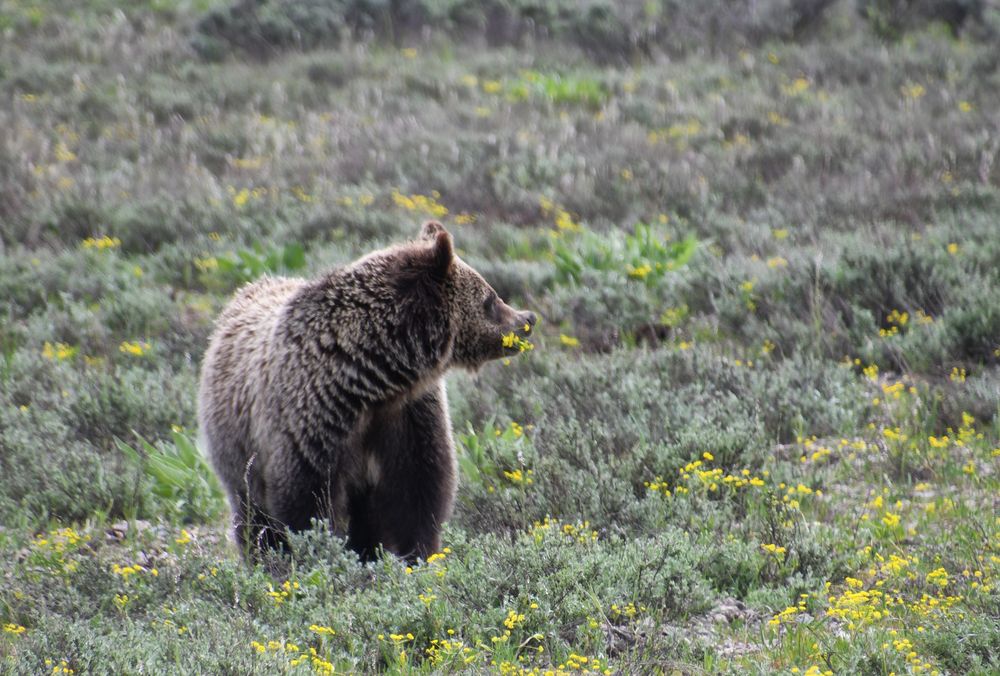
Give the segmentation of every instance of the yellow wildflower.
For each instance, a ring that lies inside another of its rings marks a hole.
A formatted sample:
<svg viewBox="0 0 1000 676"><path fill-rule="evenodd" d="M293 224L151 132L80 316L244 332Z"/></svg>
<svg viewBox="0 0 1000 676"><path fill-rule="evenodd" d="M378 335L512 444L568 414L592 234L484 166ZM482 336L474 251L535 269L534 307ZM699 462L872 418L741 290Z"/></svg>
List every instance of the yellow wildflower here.
<svg viewBox="0 0 1000 676"><path fill-rule="evenodd" d="M82 243L83 248L88 249L95 249L102 250L120 247L122 241L116 237L111 237L104 235L97 238L90 237L83 240Z"/></svg>
<svg viewBox="0 0 1000 676"><path fill-rule="evenodd" d="M143 341L123 341L119 347L120 352L135 356L143 356L150 348L150 344Z"/></svg>
<svg viewBox="0 0 1000 676"><path fill-rule="evenodd" d="M43 344L42 356L53 361L62 361L70 359L76 354L77 348L58 342L54 344L47 341Z"/></svg>

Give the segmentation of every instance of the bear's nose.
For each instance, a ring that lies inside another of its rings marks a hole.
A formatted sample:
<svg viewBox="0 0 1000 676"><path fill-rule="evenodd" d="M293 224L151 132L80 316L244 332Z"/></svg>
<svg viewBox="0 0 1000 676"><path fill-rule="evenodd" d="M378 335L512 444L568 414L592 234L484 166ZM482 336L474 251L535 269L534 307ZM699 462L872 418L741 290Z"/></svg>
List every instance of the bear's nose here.
<svg viewBox="0 0 1000 676"><path fill-rule="evenodd" d="M529 311L522 314L522 318L524 322L533 327L536 324L537 320L535 313Z"/></svg>

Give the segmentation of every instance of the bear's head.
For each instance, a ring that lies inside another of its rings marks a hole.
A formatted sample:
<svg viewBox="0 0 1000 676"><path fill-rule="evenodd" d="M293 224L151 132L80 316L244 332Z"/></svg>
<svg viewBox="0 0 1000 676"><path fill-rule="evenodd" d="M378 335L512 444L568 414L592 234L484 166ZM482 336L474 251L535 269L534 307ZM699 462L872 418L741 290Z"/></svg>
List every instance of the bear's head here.
<svg viewBox="0 0 1000 676"><path fill-rule="evenodd" d="M533 312L516 310L505 303L480 274L454 254L452 238L443 225L436 221L428 221L421 227L420 242L426 247L423 251L424 260L433 270L450 321L453 340L450 365L474 370L486 362L522 351L522 339L530 333L537 320Z"/></svg>

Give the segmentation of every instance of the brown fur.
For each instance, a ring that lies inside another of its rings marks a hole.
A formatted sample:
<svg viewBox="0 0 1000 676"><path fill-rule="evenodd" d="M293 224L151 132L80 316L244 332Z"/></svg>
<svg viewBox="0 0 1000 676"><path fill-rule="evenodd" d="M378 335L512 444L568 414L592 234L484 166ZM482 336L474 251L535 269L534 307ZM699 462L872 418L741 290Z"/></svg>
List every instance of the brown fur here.
<svg viewBox="0 0 1000 676"><path fill-rule="evenodd" d="M237 542L247 556L285 543L285 529L307 529L312 519L326 519L363 558L371 558L379 547L410 559L427 556L440 548L439 528L451 513L456 487L455 459L443 375L452 366L474 369L507 353L501 335L514 331L524 334L536 321L533 313L515 311L501 301L481 276L454 255L451 235L436 221L424 224L420 240L376 252L314 280L265 278L242 288L219 317L203 362L199 395L199 420L203 443L229 497Z"/></svg>

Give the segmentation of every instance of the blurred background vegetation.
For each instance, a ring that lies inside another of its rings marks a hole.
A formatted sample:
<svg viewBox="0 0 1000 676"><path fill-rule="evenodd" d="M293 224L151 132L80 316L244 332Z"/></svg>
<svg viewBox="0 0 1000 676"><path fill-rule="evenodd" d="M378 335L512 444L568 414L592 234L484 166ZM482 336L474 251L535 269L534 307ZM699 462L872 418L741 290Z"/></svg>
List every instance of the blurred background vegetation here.
<svg viewBox="0 0 1000 676"><path fill-rule="evenodd" d="M734 671L993 673L1000 650L997 519L1000 358L1000 7L988 0L584 0L290 0L95 2L0 0L0 625L0 665L13 673L115 671L251 672L349 670ZM464 478L444 557L409 572L393 560L365 569L321 530L304 536L288 584L240 565L225 537L225 506L194 442L197 369L214 317L236 287L263 274L314 275L414 233L430 216L446 222L462 255L509 301L544 318L532 353L448 380ZM879 602L878 589L894 590L901 602Z"/></svg>

